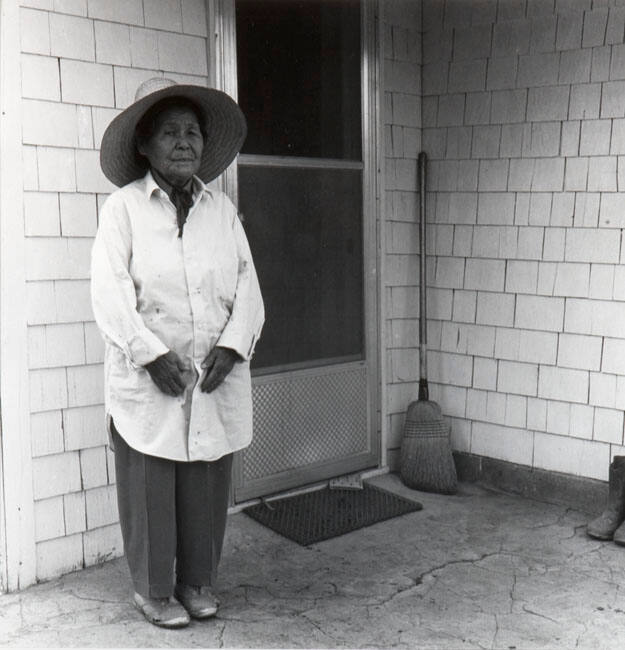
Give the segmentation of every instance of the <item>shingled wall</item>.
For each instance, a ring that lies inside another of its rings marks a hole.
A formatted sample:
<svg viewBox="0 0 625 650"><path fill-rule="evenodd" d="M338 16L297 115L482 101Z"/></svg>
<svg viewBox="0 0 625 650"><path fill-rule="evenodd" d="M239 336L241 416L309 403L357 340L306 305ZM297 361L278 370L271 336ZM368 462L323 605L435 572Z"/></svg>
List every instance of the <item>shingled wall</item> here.
<svg viewBox="0 0 625 650"><path fill-rule="evenodd" d="M625 398L625 284L623 237L625 222L625 8L622 3L585 0L509 0L472 2L425 0L423 14L423 147L429 156L429 278L431 286L430 365L434 396L452 419L454 448L525 465L606 480L611 456L622 453ZM402 355L401 363L414 364L408 355Z"/></svg>

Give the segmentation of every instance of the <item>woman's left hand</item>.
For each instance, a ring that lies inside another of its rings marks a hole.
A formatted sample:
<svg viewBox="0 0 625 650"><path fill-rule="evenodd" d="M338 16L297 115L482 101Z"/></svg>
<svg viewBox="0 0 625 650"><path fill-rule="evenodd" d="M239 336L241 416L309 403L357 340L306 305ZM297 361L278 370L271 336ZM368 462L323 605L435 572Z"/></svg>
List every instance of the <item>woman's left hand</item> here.
<svg viewBox="0 0 625 650"><path fill-rule="evenodd" d="M206 373L201 383L201 388L202 392L210 393L216 389L223 381L233 368L235 362L240 358L237 352L229 348L221 347L214 347L202 362L201 367L206 369Z"/></svg>

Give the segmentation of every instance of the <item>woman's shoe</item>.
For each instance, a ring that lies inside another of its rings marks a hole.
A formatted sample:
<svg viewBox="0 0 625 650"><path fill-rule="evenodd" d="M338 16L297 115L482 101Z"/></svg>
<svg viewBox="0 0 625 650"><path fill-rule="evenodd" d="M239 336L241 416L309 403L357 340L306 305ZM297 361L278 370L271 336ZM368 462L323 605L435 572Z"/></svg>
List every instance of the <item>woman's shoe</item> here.
<svg viewBox="0 0 625 650"><path fill-rule="evenodd" d="M134 595L134 603L138 610L142 612L146 619L151 623L158 626L166 628L179 628L187 626L190 622L189 615L183 606L174 597L164 598L145 598L136 592Z"/></svg>
<svg viewBox="0 0 625 650"><path fill-rule="evenodd" d="M175 594L178 599L192 618L199 619L205 619L215 615L219 605L219 601L208 586L202 586L177 584L175 588Z"/></svg>

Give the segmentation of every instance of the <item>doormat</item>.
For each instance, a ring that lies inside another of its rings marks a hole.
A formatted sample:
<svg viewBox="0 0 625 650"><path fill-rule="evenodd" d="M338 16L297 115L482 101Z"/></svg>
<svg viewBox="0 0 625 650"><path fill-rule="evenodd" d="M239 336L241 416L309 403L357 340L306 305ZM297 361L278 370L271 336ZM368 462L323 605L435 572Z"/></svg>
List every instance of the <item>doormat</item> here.
<svg viewBox="0 0 625 650"><path fill-rule="evenodd" d="M304 546L332 538L363 527L398 516L423 509L423 504L408 500L381 489L365 484L362 489L332 489L326 488L269 502L264 502L242 509L246 514L267 527L283 536Z"/></svg>

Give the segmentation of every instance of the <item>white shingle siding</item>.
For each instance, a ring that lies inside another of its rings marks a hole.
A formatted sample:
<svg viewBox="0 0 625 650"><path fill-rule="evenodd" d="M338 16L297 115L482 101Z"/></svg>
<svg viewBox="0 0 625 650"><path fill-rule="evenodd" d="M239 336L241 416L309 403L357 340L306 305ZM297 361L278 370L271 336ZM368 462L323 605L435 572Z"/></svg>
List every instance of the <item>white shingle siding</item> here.
<svg viewBox="0 0 625 650"><path fill-rule="evenodd" d="M93 320L89 291L90 252L97 225L97 209L114 187L100 171L98 150L105 127L132 100L140 81L164 73L176 79L207 83L206 13L204 0L53 0L22 0L20 12L24 205L26 291L24 297L28 331L28 356L38 578L43 579L122 553L114 492L114 463L106 444L103 398L103 343ZM397 112L406 123L412 123L412 143L421 117L415 117L414 105L404 98L397 102ZM400 166L400 183L406 184L410 170ZM404 66L395 83L405 83L408 72ZM396 281L408 272L399 265Z"/></svg>
<svg viewBox="0 0 625 650"><path fill-rule="evenodd" d="M582 0L561 3L498 3L496 12L483 10L480 23L471 22L482 4L426 1L424 5L423 147L430 159L430 204L435 206L435 222L452 228L453 250L442 257L447 268L465 268L452 285L444 275L429 277L429 283L440 287L446 282L454 290L452 318L443 320L441 350L459 355L458 369L473 359L472 382L466 387L463 373L437 370L431 379L466 391L465 410L459 449L542 468L606 479L610 456L622 446L625 399L625 271L621 229L625 224L624 180L625 128L625 47L623 40L625 9L610 1L597 8ZM494 347L469 348L468 326L474 324L495 329ZM459 194L457 168L470 162L476 166L469 194Z"/></svg>
<svg viewBox="0 0 625 650"><path fill-rule="evenodd" d="M63 573L68 573L83 568L85 561L83 549L83 535L79 533L39 542L37 545L37 563L36 572L39 580L45 580L56 576Z"/></svg>
<svg viewBox="0 0 625 650"><path fill-rule="evenodd" d="M79 452L67 452L58 454L39 457L34 459L33 463L34 495L35 500L57 496L81 490L81 478Z"/></svg>
<svg viewBox="0 0 625 650"><path fill-rule="evenodd" d="M386 352L388 372L388 383L385 392L388 437L387 444L389 463L396 463L402 434L406 405L416 397L418 373L418 322L419 304L417 288L419 280L418 235L417 217L419 208L419 196L417 190L417 157L421 147L421 125L422 121L420 60L421 54L419 26L420 3L387 3L384 8L384 45L381 55L384 59L384 87L381 92L385 100L385 198L386 244L383 285L386 296ZM451 318L453 287L460 286L461 267L452 258L449 264L443 259L437 268L431 268L432 277L438 275L439 291L429 297L428 310L444 318ZM428 246L437 254L451 258L453 245L453 229L437 221L437 226L428 227ZM424 74L423 85L440 85L441 75L446 79L446 70L433 69L430 75ZM427 332L433 343L440 342L440 321L433 321ZM448 119L461 121L461 112L457 111ZM407 12L415 19L407 21ZM434 222L432 209L430 221Z"/></svg>

